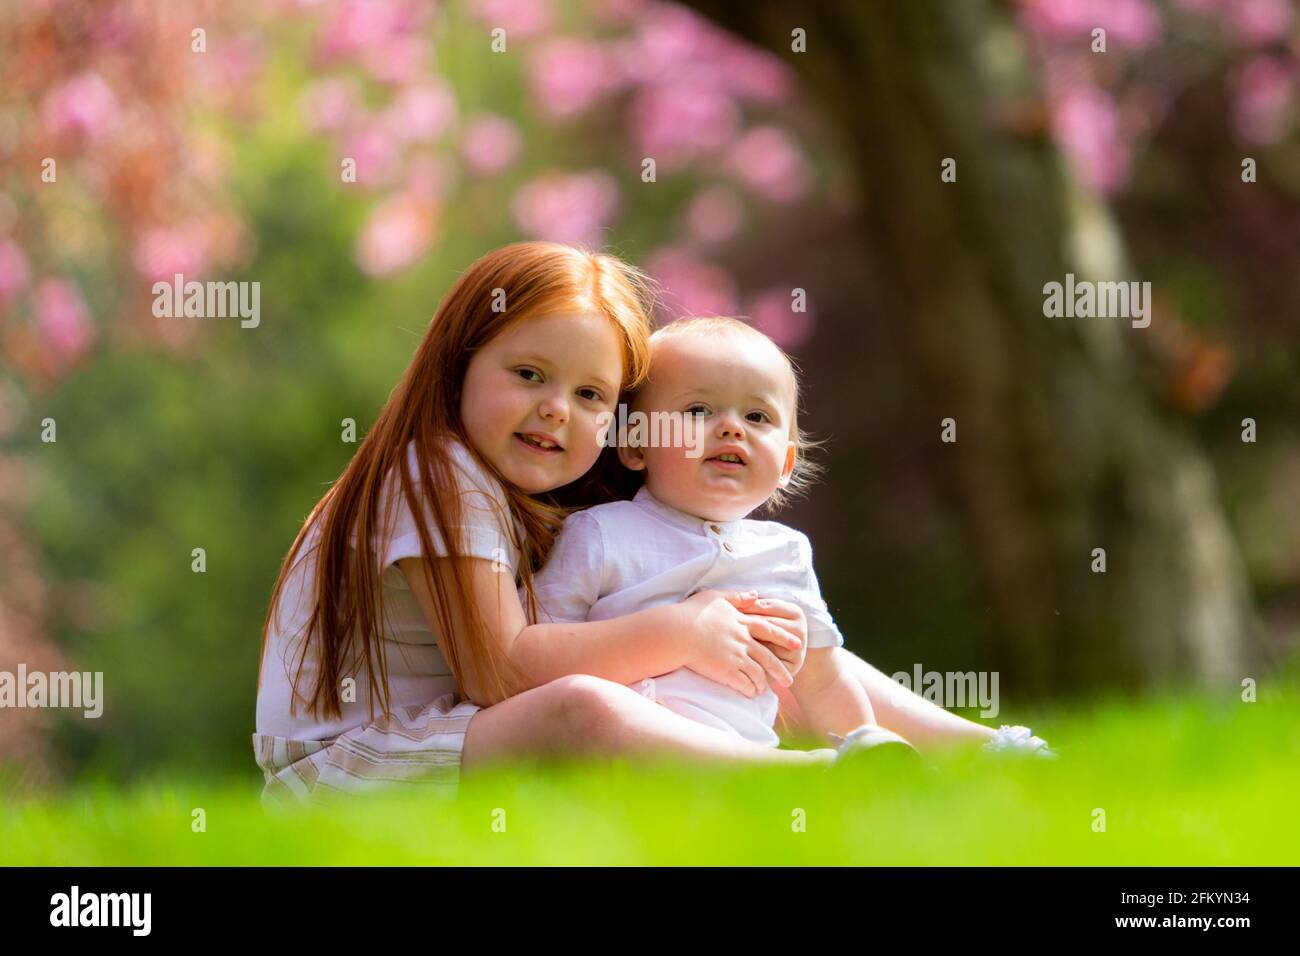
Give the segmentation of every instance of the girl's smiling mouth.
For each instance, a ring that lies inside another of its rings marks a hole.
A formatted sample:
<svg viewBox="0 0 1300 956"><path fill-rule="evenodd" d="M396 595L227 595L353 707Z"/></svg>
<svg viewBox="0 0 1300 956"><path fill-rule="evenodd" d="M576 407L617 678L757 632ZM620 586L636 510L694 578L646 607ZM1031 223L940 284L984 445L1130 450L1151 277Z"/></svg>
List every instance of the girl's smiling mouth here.
<svg viewBox="0 0 1300 956"><path fill-rule="evenodd" d="M556 442L549 436L533 433L514 433L513 437L521 444L535 453L549 456L558 454L564 451L563 447Z"/></svg>

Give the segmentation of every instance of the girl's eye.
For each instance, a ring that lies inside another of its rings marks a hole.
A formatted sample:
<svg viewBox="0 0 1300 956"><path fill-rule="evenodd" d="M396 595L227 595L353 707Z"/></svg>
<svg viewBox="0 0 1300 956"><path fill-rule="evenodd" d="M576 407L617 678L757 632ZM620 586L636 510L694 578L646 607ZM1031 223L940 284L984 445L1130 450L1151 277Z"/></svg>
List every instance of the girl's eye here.
<svg viewBox="0 0 1300 956"><path fill-rule="evenodd" d="M690 406L685 410L685 414L699 416L703 416L708 414L708 406L698 403Z"/></svg>
<svg viewBox="0 0 1300 956"><path fill-rule="evenodd" d="M520 368L515 370L518 375L528 381L541 381L542 378L540 373L536 370L531 368ZM529 376L537 376L534 378L529 378Z"/></svg>
<svg viewBox="0 0 1300 956"><path fill-rule="evenodd" d="M760 423L770 421L769 417L766 413L759 411L755 411L748 414L747 418L752 421Z"/></svg>
<svg viewBox="0 0 1300 956"><path fill-rule="evenodd" d="M590 401L599 402L603 400L602 394L597 390L593 388L581 388L578 393L581 397Z"/></svg>

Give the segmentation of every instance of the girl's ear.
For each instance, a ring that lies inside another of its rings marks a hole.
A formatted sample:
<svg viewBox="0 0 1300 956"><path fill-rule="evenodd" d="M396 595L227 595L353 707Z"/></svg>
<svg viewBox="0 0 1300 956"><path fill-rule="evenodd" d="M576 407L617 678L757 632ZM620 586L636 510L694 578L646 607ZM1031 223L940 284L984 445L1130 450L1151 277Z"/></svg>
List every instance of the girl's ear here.
<svg viewBox="0 0 1300 956"><path fill-rule="evenodd" d="M778 482L778 486L782 488L787 486L791 478L797 458L797 444L791 440L788 444L786 456L781 475Z"/></svg>
<svg viewBox="0 0 1300 956"><path fill-rule="evenodd" d="M641 471L646 467L644 453L641 448L628 446L623 440L624 436L620 436L620 440L617 448L619 459L626 468L635 471Z"/></svg>

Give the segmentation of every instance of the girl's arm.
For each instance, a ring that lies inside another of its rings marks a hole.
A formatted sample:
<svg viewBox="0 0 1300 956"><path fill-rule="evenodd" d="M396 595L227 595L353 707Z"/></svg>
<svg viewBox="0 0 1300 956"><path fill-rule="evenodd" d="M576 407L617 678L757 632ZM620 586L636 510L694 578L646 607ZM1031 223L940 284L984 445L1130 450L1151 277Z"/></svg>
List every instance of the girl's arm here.
<svg viewBox="0 0 1300 956"><path fill-rule="evenodd" d="M655 607L618 618L599 622L528 624L511 575L494 570L492 561L476 558L460 559L487 634L523 676L524 686L508 688L504 697L484 686L462 641L468 632L463 611L458 607L450 608L453 635L439 634L434 601L422 558L404 558L398 562L444 655L449 657L445 640L456 640L463 672L463 694L482 707L567 674L584 673L624 684L686 666L751 697L772 684L788 685L793 678L766 643L789 648L799 639L761 614L743 613L741 607L757 610L755 598L704 591L678 604ZM455 594L450 558L437 558L429 569L442 577L445 593Z"/></svg>

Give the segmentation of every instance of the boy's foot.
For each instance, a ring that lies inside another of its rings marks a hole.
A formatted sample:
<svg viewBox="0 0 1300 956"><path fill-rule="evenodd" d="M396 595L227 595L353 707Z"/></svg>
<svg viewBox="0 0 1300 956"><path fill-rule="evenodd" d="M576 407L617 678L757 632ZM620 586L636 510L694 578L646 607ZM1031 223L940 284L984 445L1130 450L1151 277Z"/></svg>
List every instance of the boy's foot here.
<svg viewBox="0 0 1300 956"><path fill-rule="evenodd" d="M1055 759L1058 755L1050 749L1043 739L1034 735L1029 727L1002 725L996 733L984 744L983 751L999 754L1012 754L1047 759Z"/></svg>
<svg viewBox="0 0 1300 956"><path fill-rule="evenodd" d="M878 725L865 725L855 729L842 739L832 733L828 735L837 745L836 765L863 759L869 754L871 759L896 759L905 764L920 765L924 763L917 749L903 737ZM891 758L891 754L899 756Z"/></svg>

